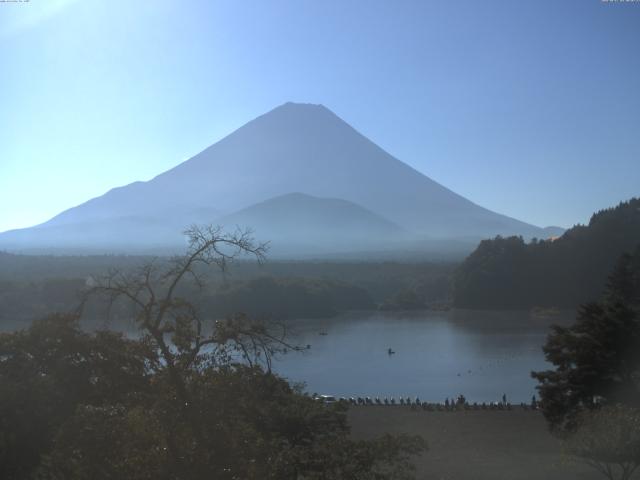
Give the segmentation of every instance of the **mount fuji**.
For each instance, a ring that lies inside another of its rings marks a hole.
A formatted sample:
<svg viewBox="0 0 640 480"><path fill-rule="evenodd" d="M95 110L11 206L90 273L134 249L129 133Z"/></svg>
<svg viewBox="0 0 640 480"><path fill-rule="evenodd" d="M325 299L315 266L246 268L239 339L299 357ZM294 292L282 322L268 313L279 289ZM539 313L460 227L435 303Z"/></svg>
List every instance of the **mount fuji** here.
<svg viewBox="0 0 640 480"><path fill-rule="evenodd" d="M110 190L105 194L62 212L42 225L0 233L0 248L15 251L87 251L118 252L180 248L185 244L180 233L192 223L207 223L252 227L260 240L269 240L284 255L288 248L311 255L315 252L371 251L408 248L416 250L422 245L443 245L449 242L467 242L470 250L479 239L499 235L518 235L544 238L559 233L554 229L544 229L488 210L455 193L392 156L322 105L287 103L251 121L188 160L146 182L137 182Z"/></svg>

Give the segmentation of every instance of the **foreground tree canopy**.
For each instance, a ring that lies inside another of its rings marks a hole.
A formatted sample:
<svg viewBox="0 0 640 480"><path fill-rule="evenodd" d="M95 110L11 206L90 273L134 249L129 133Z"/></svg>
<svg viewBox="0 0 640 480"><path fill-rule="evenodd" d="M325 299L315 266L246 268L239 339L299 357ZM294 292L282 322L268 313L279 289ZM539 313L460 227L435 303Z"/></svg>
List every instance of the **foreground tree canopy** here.
<svg viewBox="0 0 640 480"><path fill-rule="evenodd" d="M223 269L238 255L250 253L260 260L265 251L243 232L228 236L218 229L191 229L189 253L173 260L169 268L158 269L149 263L134 274L114 272L95 281L85 298L85 309L96 296L129 305L140 335L133 339L109 330L89 334L80 328L80 315L53 315L33 324L29 329L0 336L0 478L7 479L204 479L373 479L412 478L411 457L422 452L426 446L420 437L388 436L367 442L350 439L344 406L320 404L269 371L273 355L292 349L281 326L255 321L241 314L216 322L178 295L185 281L200 283L199 269L213 265Z"/></svg>

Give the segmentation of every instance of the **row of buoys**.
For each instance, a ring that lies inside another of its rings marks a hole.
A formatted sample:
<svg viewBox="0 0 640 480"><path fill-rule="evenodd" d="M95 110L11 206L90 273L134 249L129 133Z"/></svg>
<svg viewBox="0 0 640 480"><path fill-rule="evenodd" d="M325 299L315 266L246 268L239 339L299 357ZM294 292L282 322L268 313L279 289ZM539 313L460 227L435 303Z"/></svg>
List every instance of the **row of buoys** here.
<svg viewBox="0 0 640 480"><path fill-rule="evenodd" d="M509 402L507 402L505 395L501 402L477 402L469 403L464 396L460 395L457 399L446 399L444 403L438 403L422 401L417 396L413 399L409 397L399 397L397 401L394 397L376 397L372 398L368 396L362 397L340 397L338 401L357 406L371 406L375 405L386 406L404 406L421 407L425 410L436 411L467 410L511 410L514 406ZM520 403L520 408L536 410L540 407L539 403L534 396L530 404L524 403Z"/></svg>
<svg viewBox="0 0 640 480"><path fill-rule="evenodd" d="M367 396L365 397L351 397L349 398L341 397L339 401L348 402L353 405L409 405L413 404L418 405L423 404L417 396L413 401L410 397L399 397L397 401L394 397L386 398L382 399L379 397L372 398Z"/></svg>

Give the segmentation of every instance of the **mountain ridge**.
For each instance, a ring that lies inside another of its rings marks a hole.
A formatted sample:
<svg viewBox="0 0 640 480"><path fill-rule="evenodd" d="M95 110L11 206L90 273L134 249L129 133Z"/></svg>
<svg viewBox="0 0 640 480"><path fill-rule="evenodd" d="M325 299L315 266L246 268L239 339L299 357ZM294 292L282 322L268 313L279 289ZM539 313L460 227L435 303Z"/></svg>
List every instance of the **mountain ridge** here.
<svg viewBox="0 0 640 480"><path fill-rule="evenodd" d="M337 252L345 253L357 249L365 250L369 247L374 248L383 244L398 245L407 234L401 227L379 215L347 200L316 197L298 192L292 192L257 203L219 219L218 223L225 225L250 225L255 238L268 238L271 249L275 253L312 251L316 253Z"/></svg>

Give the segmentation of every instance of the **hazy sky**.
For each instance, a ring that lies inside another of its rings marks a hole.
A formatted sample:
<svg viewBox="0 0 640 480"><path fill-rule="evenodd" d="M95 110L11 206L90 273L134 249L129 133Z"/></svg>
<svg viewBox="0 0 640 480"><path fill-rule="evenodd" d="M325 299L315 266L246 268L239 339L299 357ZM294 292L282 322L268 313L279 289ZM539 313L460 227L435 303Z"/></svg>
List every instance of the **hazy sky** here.
<svg viewBox="0 0 640 480"><path fill-rule="evenodd" d="M286 101L322 103L390 153L453 190L486 207L540 225L568 225L587 221L591 212L640 194L640 2L604 2L600 0L339 1L51 0L32 0L22 3L0 3L0 231L40 223L61 211L122 184L148 179L186 159L258 115Z"/></svg>

